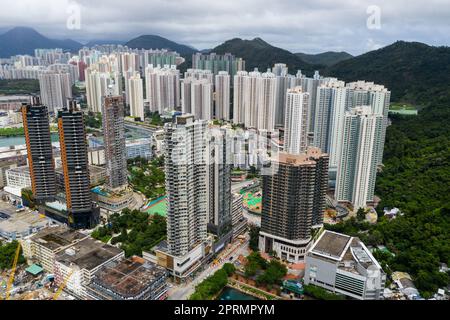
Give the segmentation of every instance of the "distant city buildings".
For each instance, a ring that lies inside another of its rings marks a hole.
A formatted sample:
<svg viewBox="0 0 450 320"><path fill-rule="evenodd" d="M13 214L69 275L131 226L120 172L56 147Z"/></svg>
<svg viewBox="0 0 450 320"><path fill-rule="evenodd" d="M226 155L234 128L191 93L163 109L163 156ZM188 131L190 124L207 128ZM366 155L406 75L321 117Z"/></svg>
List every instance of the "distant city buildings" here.
<svg viewBox="0 0 450 320"><path fill-rule="evenodd" d="M43 105L44 105L48 108L49 112L56 114L56 112L65 106L67 102L67 99L72 98L72 83L69 72L67 73L48 71L49 72L42 73L39 77L40 93Z"/></svg>
<svg viewBox="0 0 450 320"><path fill-rule="evenodd" d="M175 65L165 65L162 67L150 64L145 70L146 92L146 99L149 105L150 111L154 112L157 111L161 115L165 111L179 110L180 106L180 77L179 70L177 70Z"/></svg>
<svg viewBox="0 0 450 320"><path fill-rule="evenodd" d="M213 104L213 83L207 78L196 79L195 77L189 77L181 80L181 109L184 114L193 114L196 120L212 120L214 115Z"/></svg>
<svg viewBox="0 0 450 320"><path fill-rule="evenodd" d="M233 77L238 71L245 71L245 62L242 58L238 58L233 55L228 53L221 55L214 53L205 54L199 53L194 53L192 59L192 68L197 69L210 70L214 75L218 75L220 71L225 71Z"/></svg>
<svg viewBox="0 0 450 320"><path fill-rule="evenodd" d="M275 74L269 72L263 73L256 71L248 73L242 71L237 73L234 80L234 100L233 123L243 123L248 128L255 128L259 130L264 130L273 131L275 128L275 110L277 99L276 95L277 81Z"/></svg>
<svg viewBox="0 0 450 320"><path fill-rule="evenodd" d="M262 252L269 253L273 252L281 259L292 263L296 263L302 260L313 241L313 229L322 226L325 206L325 198L328 180L328 156L316 148L309 148L305 153L294 155L286 153L279 153L279 158L272 161L271 173L263 177L263 190L261 229L259 239L259 248Z"/></svg>

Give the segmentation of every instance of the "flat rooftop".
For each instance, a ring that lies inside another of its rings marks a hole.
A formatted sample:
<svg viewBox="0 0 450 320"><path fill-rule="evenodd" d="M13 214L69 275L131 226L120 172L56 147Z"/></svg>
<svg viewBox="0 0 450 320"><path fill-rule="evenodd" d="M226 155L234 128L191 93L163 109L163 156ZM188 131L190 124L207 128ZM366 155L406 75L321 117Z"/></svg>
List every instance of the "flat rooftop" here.
<svg viewBox="0 0 450 320"><path fill-rule="evenodd" d="M7 233L16 233L23 234L28 233L30 229L35 228L43 228L47 226L49 222L48 218L43 218L39 216L39 214L24 212L14 213L2 214L2 219L0 219L0 231ZM7 214L10 217L6 217Z"/></svg>
<svg viewBox="0 0 450 320"><path fill-rule="evenodd" d="M38 233L31 237L31 240L53 251L66 247L77 241L87 237L87 236L83 234L78 231L70 229L64 226L59 226L53 227L46 228L38 232Z"/></svg>
<svg viewBox="0 0 450 320"><path fill-rule="evenodd" d="M321 152L322 151L318 148L313 147L309 147L305 153L299 154L291 154L284 152L279 152L278 155L278 159L276 158L272 159L280 163L295 165L308 164L315 164L314 158L315 159L321 156L326 156L326 154Z"/></svg>
<svg viewBox="0 0 450 320"><path fill-rule="evenodd" d="M69 248L57 254L55 260L67 266L73 264L77 265L81 269L91 270L123 252L121 249L94 239L92 238L86 238L73 245Z"/></svg>
<svg viewBox="0 0 450 320"><path fill-rule="evenodd" d="M163 268L137 257L126 259L122 259L118 261L113 261L108 263L95 273L92 280L93 284L106 288L119 295L125 298L132 298L137 296L150 287L155 281L159 280L166 275L166 270Z"/></svg>
<svg viewBox="0 0 450 320"><path fill-rule="evenodd" d="M347 247L348 242L353 238L346 235L328 231L324 231L324 232L314 246L310 252L327 256L337 259L343 254L346 247Z"/></svg>

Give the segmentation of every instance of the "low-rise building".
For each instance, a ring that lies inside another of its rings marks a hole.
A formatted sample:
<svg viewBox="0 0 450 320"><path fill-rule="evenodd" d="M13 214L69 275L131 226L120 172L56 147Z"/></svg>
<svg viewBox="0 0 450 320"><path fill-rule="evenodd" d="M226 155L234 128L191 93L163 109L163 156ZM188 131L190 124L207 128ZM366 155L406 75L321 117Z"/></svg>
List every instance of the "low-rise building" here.
<svg viewBox="0 0 450 320"><path fill-rule="evenodd" d="M86 290L86 286L91 282L93 275L107 263L122 258L125 253L120 249L89 237L84 239L61 251L55 255L55 262L54 266L55 282L59 285L65 282L66 284L65 288L79 298L84 299L88 298Z"/></svg>
<svg viewBox="0 0 450 320"><path fill-rule="evenodd" d="M27 261L30 265L34 263L43 267L46 272L54 273L54 265L55 255L61 251L88 237L88 236L78 231L70 229L64 226L52 226L54 227L49 227L42 230L33 235L26 237L20 241L23 250L23 254Z"/></svg>
<svg viewBox="0 0 450 320"><path fill-rule="evenodd" d="M311 284L324 288L333 292L342 294L355 299L364 300L376 300L381 298L385 287L386 275L379 264L364 244L357 238L329 231L324 231L314 245L310 248L305 257L305 265L306 263L304 282L306 285Z"/></svg>
<svg viewBox="0 0 450 320"><path fill-rule="evenodd" d="M141 258L135 256L127 259L123 258L108 262L94 274L89 285L86 286L88 298L96 300L161 300L166 298L167 294L167 286L166 282L167 276L167 270Z"/></svg>
<svg viewBox="0 0 450 320"><path fill-rule="evenodd" d="M397 286L400 292L409 299L412 300L420 298L420 296L419 292L415 286L410 275L408 273L404 272L393 272L391 276L391 277L393 281Z"/></svg>
<svg viewBox="0 0 450 320"><path fill-rule="evenodd" d="M36 213L29 213L25 211L21 211L19 212L13 212L10 214L3 214L0 218L0 237L6 239L7 241L18 240L25 238L48 226L51 222L50 220L40 216Z"/></svg>

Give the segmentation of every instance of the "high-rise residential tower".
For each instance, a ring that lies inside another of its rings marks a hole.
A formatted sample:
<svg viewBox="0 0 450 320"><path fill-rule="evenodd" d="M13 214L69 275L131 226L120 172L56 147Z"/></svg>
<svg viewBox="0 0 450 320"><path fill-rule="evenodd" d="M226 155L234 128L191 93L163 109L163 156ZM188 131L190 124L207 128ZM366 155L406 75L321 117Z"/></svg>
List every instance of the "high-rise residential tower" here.
<svg viewBox="0 0 450 320"><path fill-rule="evenodd" d="M32 106L31 104L23 105L21 109L27 149L28 163L30 171L32 189L34 197L38 203L52 200L56 194L56 180L54 160L52 150L51 137L49 125L49 117L47 107L40 104L39 98L34 97Z"/></svg>
<svg viewBox="0 0 450 320"><path fill-rule="evenodd" d="M355 82L349 83L347 85L352 91L352 107L370 105L373 113L378 114L383 116L383 126L381 134L380 144L377 148L377 164L380 165L382 164L383 155L386 130L388 123L388 116L391 92L382 85L379 85L372 82L359 81Z"/></svg>
<svg viewBox="0 0 450 320"><path fill-rule="evenodd" d="M58 112L58 125L60 140L62 165L64 174L65 198L68 214L68 222L71 227L76 228L91 228L98 223L99 213L98 208L94 208L92 201L90 189L90 179L88 165L88 160L86 134L83 112L77 108L75 101L70 101L69 106L63 109Z"/></svg>
<svg viewBox="0 0 450 320"><path fill-rule="evenodd" d="M335 197L337 201L348 202L352 203L355 209L366 206L368 202L372 202L373 200L377 170L378 148L381 143L383 127L383 116L373 112L371 106L362 106L351 109L351 111L346 113L344 119L343 131L341 137L342 141L342 145L340 153L336 184Z"/></svg>
<svg viewBox="0 0 450 320"><path fill-rule="evenodd" d="M124 122L124 105L122 96L115 96L109 95L104 98L102 117L103 115L103 124L104 140L106 165L107 171L108 185L112 190L121 189L127 186L127 167Z"/></svg>
<svg viewBox="0 0 450 320"><path fill-rule="evenodd" d="M130 116L139 118L142 122L144 119L144 108L143 81L141 78L139 73L135 73L135 74L128 78L127 83L128 81L128 88L127 95L129 100L130 110Z"/></svg>
<svg viewBox="0 0 450 320"><path fill-rule="evenodd" d="M175 65L170 66L166 65L164 67L149 65L145 70L146 92L146 99L149 104L150 111L157 111L161 114L165 111L179 110L180 104L180 79L179 70L177 70Z"/></svg>
<svg viewBox="0 0 450 320"><path fill-rule="evenodd" d="M174 256L182 256L187 254L206 239L207 235L208 209L208 189L207 181L209 166L207 162L207 142L206 137L207 121L195 120L193 115L183 115L175 118L174 123L168 123L164 125L165 135L165 154L166 189L168 209L167 214L167 241L169 253Z"/></svg>
<svg viewBox="0 0 450 320"><path fill-rule="evenodd" d="M232 76L233 76L239 71L245 70L245 61L241 58L237 58L233 55L229 53L225 53L224 55L220 55L215 53L205 54L197 53L193 54L192 61L192 65L194 69L210 70L214 75L218 75L220 71L225 71Z"/></svg>
<svg viewBox="0 0 450 320"><path fill-rule="evenodd" d="M67 99L72 98L72 89L70 77L70 73L64 73L49 71L43 73L39 76L40 92L43 105L44 105L48 108L49 112L56 114L57 111L65 106Z"/></svg>
<svg viewBox="0 0 450 320"><path fill-rule="evenodd" d="M231 146L232 140L227 135L227 129L216 126L210 127L210 139L208 142L208 157L209 169L207 173L207 187L209 198L207 203L209 216L208 223L208 230L212 233L216 235L219 240L219 247L226 242L230 242L233 236L232 229L232 204L231 181L232 158L231 157Z"/></svg>
<svg viewBox="0 0 450 320"><path fill-rule="evenodd" d="M234 108L233 123L244 123L245 127L271 131L275 129L275 113L277 98L277 80L276 75L270 72L262 73L254 71L249 73L245 72L240 72L235 76L234 89Z"/></svg>
<svg viewBox="0 0 450 320"><path fill-rule="evenodd" d="M195 119L200 120L211 120L214 118L213 109L213 84L209 80L205 78L201 79L196 79L192 77L188 77L181 81L181 97L182 113L189 113L194 115Z"/></svg>
<svg viewBox="0 0 450 320"><path fill-rule="evenodd" d="M328 179L328 156L324 154L317 148L309 148L305 153L298 155L293 155L286 153L280 153L278 159L272 161L272 173L263 177L263 191L261 228L259 240L260 251L268 253L273 252L283 260L296 263L302 260L306 252L312 243L314 228L322 225L325 206L325 201Z"/></svg>
<svg viewBox="0 0 450 320"><path fill-rule="evenodd" d="M220 119L227 120L227 121L231 120L230 103L230 75L225 71L219 71L218 75L215 76L214 103L215 101L214 108L215 112L214 113L215 118Z"/></svg>
<svg viewBox="0 0 450 320"><path fill-rule="evenodd" d="M303 92L301 87L295 87L297 88L287 90L286 101L286 115L285 120L284 151L291 154L299 154L305 151L307 147L308 135L308 116L309 94Z"/></svg>

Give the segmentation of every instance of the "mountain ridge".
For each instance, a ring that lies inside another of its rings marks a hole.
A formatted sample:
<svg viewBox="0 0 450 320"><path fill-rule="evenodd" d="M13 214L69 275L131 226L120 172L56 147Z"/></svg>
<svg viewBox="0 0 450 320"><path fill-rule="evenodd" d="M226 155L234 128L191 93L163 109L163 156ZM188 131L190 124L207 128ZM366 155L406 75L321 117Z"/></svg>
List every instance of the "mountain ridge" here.
<svg viewBox="0 0 450 320"><path fill-rule="evenodd" d="M0 35L0 57L4 58L8 58L11 56L21 54L27 54L34 55L34 50L38 48L50 49L51 48L60 48L64 50L75 51L79 50L83 45L75 40L67 39L59 40L46 37L34 29L27 27L15 27Z"/></svg>

